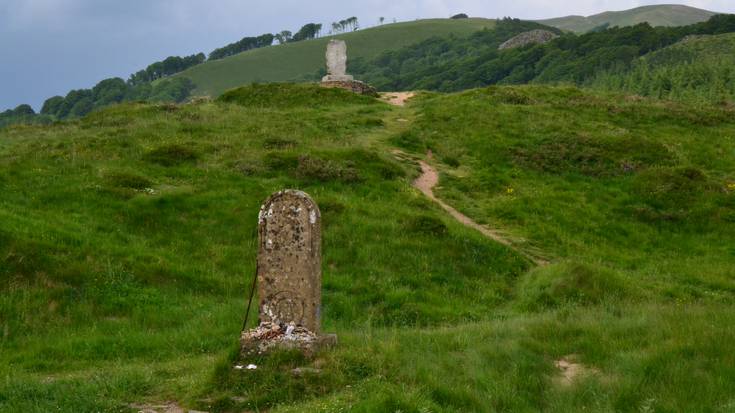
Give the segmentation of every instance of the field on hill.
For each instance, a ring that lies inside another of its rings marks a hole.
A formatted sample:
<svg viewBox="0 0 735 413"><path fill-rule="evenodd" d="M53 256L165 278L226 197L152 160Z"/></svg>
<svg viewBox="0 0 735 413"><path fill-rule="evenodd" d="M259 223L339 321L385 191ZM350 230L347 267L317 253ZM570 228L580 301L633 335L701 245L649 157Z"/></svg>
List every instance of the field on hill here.
<svg viewBox="0 0 735 413"><path fill-rule="evenodd" d="M495 20L475 18L457 20L447 19L432 19L386 25L344 34L248 51L228 58L209 62L194 67L177 75L191 79L197 85L194 95L204 95L217 96L228 89L251 83L292 81L325 68L324 58L327 42L333 38L345 40L348 44L348 51L350 58L371 58L387 50L391 50L417 43L430 37L453 34L466 35L485 28L492 28L495 24Z"/></svg>
<svg viewBox="0 0 735 413"><path fill-rule="evenodd" d="M685 26L705 21L717 13L682 5L652 5L621 11L610 11L590 16L571 16L541 20L537 22L567 31L583 33L606 25L610 27L621 26L630 26L646 22L653 26Z"/></svg>
<svg viewBox="0 0 735 413"><path fill-rule="evenodd" d="M192 408L216 412L267 411L277 412L654 411L730 412L735 404L735 288L732 262L735 255L735 118L730 108L694 106L556 87L494 87L450 95L423 93L405 107L392 107L376 100L312 86L271 84L236 89L215 100L182 105L126 104L96 112L80 120L45 126L15 126L0 130L0 289L0 411L48 412L110 411L132 412L131 404L160 404L171 399ZM271 192L288 187L304 189L320 203L324 228L324 330L338 333L341 345L311 361L287 352L259 361L257 372L232 370L257 246L256 220L260 204ZM419 173L417 159L426 159L442 172L438 195L468 215L519 240L513 248L504 247L457 223L410 185ZM534 267L519 251L542 249L553 263ZM296 366L320 369L317 375L293 376Z"/></svg>

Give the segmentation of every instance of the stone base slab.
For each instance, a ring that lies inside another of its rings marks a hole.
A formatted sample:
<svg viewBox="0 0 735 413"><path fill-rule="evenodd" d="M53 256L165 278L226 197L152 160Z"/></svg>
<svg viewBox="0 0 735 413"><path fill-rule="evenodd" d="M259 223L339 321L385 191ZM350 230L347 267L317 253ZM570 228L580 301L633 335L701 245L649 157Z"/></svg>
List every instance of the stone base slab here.
<svg viewBox="0 0 735 413"><path fill-rule="evenodd" d="M250 357L266 355L272 351L285 350L300 350L306 357L311 357L320 351L337 346L337 338L336 334L317 335L302 327L286 326L281 326L269 323L263 323L257 328L243 332L240 339L241 351L241 356L246 359Z"/></svg>
<svg viewBox="0 0 735 413"><path fill-rule="evenodd" d="M370 96L377 97L379 96L376 89L366 83L360 81L354 80L347 81L322 81L320 85L327 88L339 88L351 91L355 93Z"/></svg>
<svg viewBox="0 0 735 413"><path fill-rule="evenodd" d="M322 82L349 82L354 81L354 77L350 75L326 75L326 76L322 78Z"/></svg>

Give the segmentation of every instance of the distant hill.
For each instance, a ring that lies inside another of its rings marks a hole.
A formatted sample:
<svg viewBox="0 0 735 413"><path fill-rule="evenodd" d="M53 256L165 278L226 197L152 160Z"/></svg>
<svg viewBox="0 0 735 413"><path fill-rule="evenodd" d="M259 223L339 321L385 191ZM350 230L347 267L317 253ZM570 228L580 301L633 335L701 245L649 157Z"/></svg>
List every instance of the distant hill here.
<svg viewBox="0 0 735 413"><path fill-rule="evenodd" d="M396 51L387 52L370 61L353 60L351 66L354 75L383 91L415 90L456 91L492 84L573 83L581 86L593 84L611 90L620 89L638 94L662 97L677 97L675 93L687 91L687 96L710 102L732 101L735 97L735 84L731 68L735 66L735 49L727 41L728 37L701 37L735 32L735 15L717 15L704 22L682 27L652 27L645 25L612 28L583 35L568 34L542 45L529 46L508 50L498 50L498 45L519 34L543 27L540 23L508 19L499 20L493 30L481 31L465 37L434 38ZM656 58L651 60L641 58L648 55ZM661 49L661 54L650 54ZM658 62L666 58L663 65ZM697 50L688 50L696 46Z"/></svg>
<svg viewBox="0 0 735 413"><path fill-rule="evenodd" d="M713 36L689 36L676 44L648 54L638 59L628 68L599 74L590 85L608 90L623 91L639 95L670 99L682 99L706 102L723 102L735 100L735 73L732 69L735 65L735 32Z"/></svg>
<svg viewBox="0 0 735 413"><path fill-rule="evenodd" d="M705 21L717 13L683 5L655 5L651 6L645 6L623 11L610 11L586 17L582 16L571 16L542 20L537 22L567 31L580 32L585 32L607 24L611 27L618 26L629 26L645 22L653 26L681 26L693 24Z"/></svg>
<svg viewBox="0 0 735 413"><path fill-rule="evenodd" d="M189 78L197 85L194 95L218 95L230 88L254 82L273 82L294 80L307 74L312 74L325 66L324 51L330 38L344 39L348 44L348 53L350 58L371 58L389 50L394 50L417 43L434 36L445 36L453 33L462 36L487 28L493 28L497 22L493 19L471 18L469 19L433 19L385 25L349 33L307 41L298 42L252 50L223 59L209 62L199 65L177 75Z"/></svg>

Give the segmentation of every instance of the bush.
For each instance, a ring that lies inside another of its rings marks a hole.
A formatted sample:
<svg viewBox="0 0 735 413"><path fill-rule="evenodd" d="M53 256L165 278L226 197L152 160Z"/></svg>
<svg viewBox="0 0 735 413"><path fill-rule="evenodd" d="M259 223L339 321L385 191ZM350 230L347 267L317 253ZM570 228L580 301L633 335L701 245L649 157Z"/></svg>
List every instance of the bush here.
<svg viewBox="0 0 735 413"><path fill-rule="evenodd" d="M148 179L142 176L124 172L114 172L105 174L104 179L107 186L117 188L127 188L136 190L140 190L152 187L153 183Z"/></svg>
<svg viewBox="0 0 735 413"><path fill-rule="evenodd" d="M671 160L670 152L664 145L638 137L634 137L619 139L597 139L581 134L550 137L545 139L539 143L519 145L512 150L515 162L521 166L553 174L578 173L585 175L598 177L615 176L647 168L651 166L668 164Z"/></svg>
<svg viewBox="0 0 735 413"><path fill-rule="evenodd" d="M519 285L518 296L518 302L522 308L530 310L539 310L557 307L568 304L585 305L597 304L607 300L618 300L632 295L631 289L620 275L608 269L575 262L564 262L536 268L524 275Z"/></svg>
<svg viewBox="0 0 735 413"><path fill-rule="evenodd" d="M633 183L633 192L642 203L633 207L634 214L640 219L646 221L675 221L685 219L691 215L694 207L708 209L705 194L716 195L719 189L717 185L709 179L703 171L694 167L659 167L645 171L637 176Z"/></svg>
<svg viewBox="0 0 735 413"><path fill-rule="evenodd" d="M174 144L172 145L162 146L146 154L145 159L150 162L169 167L178 165L180 164L197 160L199 156L196 152L189 148L182 145Z"/></svg>
<svg viewBox="0 0 735 413"><path fill-rule="evenodd" d="M424 215L420 215L418 216L414 216L407 220L406 226L408 231L439 236L440 235L445 235L448 233L448 229L444 222L434 216Z"/></svg>
<svg viewBox="0 0 735 413"><path fill-rule="evenodd" d="M351 183L356 182L360 179L356 169L351 163L342 164L335 161L327 160L306 155L303 155L298 158L298 164L296 173L299 177L323 182L330 181L341 181L347 183Z"/></svg>
<svg viewBox="0 0 735 413"><path fill-rule="evenodd" d="M450 155L446 155L441 157L442 162L449 166L453 168L456 168L460 166L460 161L455 157Z"/></svg>

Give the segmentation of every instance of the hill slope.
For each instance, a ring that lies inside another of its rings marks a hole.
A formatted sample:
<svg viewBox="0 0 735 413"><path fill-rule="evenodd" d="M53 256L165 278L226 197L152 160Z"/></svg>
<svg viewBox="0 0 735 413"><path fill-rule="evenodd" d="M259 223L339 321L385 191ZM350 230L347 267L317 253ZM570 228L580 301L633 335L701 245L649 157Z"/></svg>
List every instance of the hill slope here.
<svg viewBox="0 0 735 413"><path fill-rule="evenodd" d="M571 16L541 20L537 22L564 30L576 32L586 32L602 25L609 24L610 27L619 26L629 26L645 22L653 26L684 26L705 21L717 13L682 5L655 5L651 6L645 6L623 11L610 11L586 17L582 16Z"/></svg>
<svg viewBox="0 0 735 413"><path fill-rule="evenodd" d="M307 41L291 43L248 51L225 59L205 63L178 74L192 80L197 87L193 94L216 96L230 88L254 82L267 82L290 81L305 75L311 74L325 67L324 56L327 42L332 38L344 39L348 44L348 52L350 59L359 58L372 58L385 51L396 49L413 44L434 36L443 36L452 33L463 35L494 26L495 20L473 18L456 20L450 19L435 19L386 25L344 34Z"/></svg>
<svg viewBox="0 0 735 413"><path fill-rule="evenodd" d="M735 33L713 36L692 36L666 48L648 54L633 62L631 67L621 70L614 70L599 74L588 85L614 91L624 91L644 96L650 96L669 99L684 99L705 102L723 102L735 100Z"/></svg>
<svg viewBox="0 0 735 413"><path fill-rule="evenodd" d="M732 404L735 391L735 276L732 264L735 241L735 122L732 110L653 101L556 87L492 87L453 95L425 94L400 109L345 92L300 85L259 85L233 91L217 101L178 105L126 104L98 111L80 120L45 126L15 126L0 131L0 364L0 412L138 412L129 405L176 400L188 407L214 412L308 412L687 411L717 411ZM261 202L272 192L288 186L313 194L323 213L323 329L339 334L340 346L312 361L288 353L258 360L255 372L231 368L257 249L257 214ZM437 195L469 216L519 237L551 254L554 264L534 268L514 251L456 223L410 186L428 148L442 177ZM573 366L577 377L562 377L562 366ZM307 367L303 377L292 374L294 367ZM403 149L402 161L392 157L397 146Z"/></svg>

